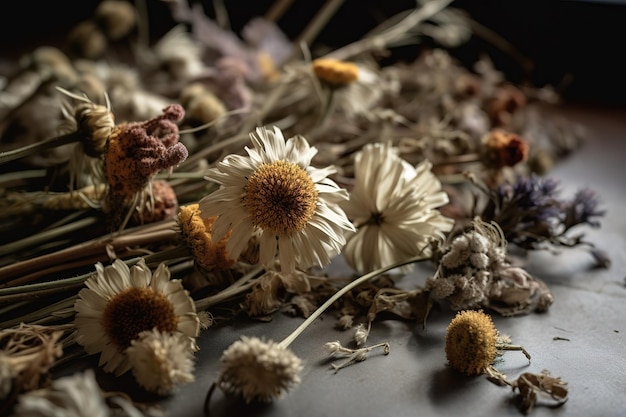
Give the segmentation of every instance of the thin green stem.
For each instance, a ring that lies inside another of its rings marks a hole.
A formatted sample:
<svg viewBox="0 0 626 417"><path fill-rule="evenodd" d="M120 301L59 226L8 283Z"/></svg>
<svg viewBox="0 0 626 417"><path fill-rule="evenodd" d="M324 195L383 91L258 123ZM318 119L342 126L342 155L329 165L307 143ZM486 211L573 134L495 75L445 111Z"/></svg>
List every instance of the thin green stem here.
<svg viewBox="0 0 626 417"><path fill-rule="evenodd" d="M328 308L344 295L351 290L358 286L391 270L405 265L431 259L427 256L420 255L376 270L362 276L351 282L340 289L315 311L297 328L279 343L281 347L286 348L315 320Z"/></svg>

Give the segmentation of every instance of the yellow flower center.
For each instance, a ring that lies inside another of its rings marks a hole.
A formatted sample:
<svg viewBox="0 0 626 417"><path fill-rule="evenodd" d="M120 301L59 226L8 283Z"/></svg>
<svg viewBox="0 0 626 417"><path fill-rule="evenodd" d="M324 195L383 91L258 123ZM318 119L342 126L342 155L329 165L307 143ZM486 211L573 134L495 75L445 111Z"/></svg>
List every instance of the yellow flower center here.
<svg viewBox="0 0 626 417"><path fill-rule="evenodd" d="M357 80L358 78L358 68L355 64L328 58L321 58L313 61L312 65L314 73L319 79L328 83L334 86L339 86L346 85Z"/></svg>
<svg viewBox="0 0 626 417"><path fill-rule="evenodd" d="M104 309L102 320L102 324L106 334L121 351L131 345L131 341L137 338L142 331L151 330L156 327L161 332L174 332L177 327L177 318L172 304L163 294L154 292L152 289L132 287L127 289L111 298Z"/></svg>
<svg viewBox="0 0 626 417"><path fill-rule="evenodd" d="M497 352L496 342L498 333L494 326L490 316L480 311L467 310L459 313L450 323L447 330L445 351L449 364L455 369L467 375L477 375L482 373L495 359Z"/></svg>
<svg viewBox="0 0 626 417"><path fill-rule="evenodd" d="M244 189L243 204L250 216L252 223L263 230L278 235L286 235L303 229L314 215L317 202L318 193L312 180L305 170L293 163L284 161L276 161L269 164L261 164L249 179Z"/></svg>

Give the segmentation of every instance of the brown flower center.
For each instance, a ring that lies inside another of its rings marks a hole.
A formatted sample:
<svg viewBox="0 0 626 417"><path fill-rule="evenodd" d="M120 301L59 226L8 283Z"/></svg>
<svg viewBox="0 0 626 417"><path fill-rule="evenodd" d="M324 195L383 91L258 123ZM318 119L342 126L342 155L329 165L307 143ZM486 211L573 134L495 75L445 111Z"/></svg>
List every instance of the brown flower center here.
<svg viewBox="0 0 626 417"><path fill-rule="evenodd" d="M106 334L121 351L130 346L132 340L136 339L141 331L150 330L156 327L161 332L174 332L177 327L177 318L172 304L163 294L154 292L151 288L131 287L114 296L107 304L103 313L102 324Z"/></svg>
<svg viewBox="0 0 626 417"><path fill-rule="evenodd" d="M293 163L284 161L276 161L269 164L261 164L248 180L244 189L243 204L250 215L252 223L265 231L278 235L284 235L302 230L314 215L317 202L318 193L312 180L305 170Z"/></svg>

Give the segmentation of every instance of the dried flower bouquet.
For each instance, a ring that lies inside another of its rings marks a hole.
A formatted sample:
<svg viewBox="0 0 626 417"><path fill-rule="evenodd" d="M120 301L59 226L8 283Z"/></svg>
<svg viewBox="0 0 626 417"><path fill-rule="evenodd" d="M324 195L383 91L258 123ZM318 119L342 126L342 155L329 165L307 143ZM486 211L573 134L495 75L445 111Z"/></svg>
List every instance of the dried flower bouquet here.
<svg viewBox="0 0 626 417"><path fill-rule="evenodd" d="M578 126L541 115L536 106L559 100L554 91L513 85L484 57L471 70L462 66L445 50L472 37L471 19L444 0L420 1L416 7L389 20L355 43L328 52L315 50L315 37L342 2L329 0L296 41L286 38L275 22L286 2L278 1L265 17L252 19L239 37L185 1L167 1L177 25L159 40L146 39L147 11L121 0L103 0L92 17L71 30L65 45L37 47L4 79L0 99L1 237L0 248L0 394L5 411L27 416L44 401L42 415L53 415L56 406L86 416L93 409L106 416L114 408L135 416L146 409L120 394L102 394L91 372L52 381L50 371L83 354L98 355L101 370L119 375L131 371L139 388L161 395L175 395L178 385L194 383L194 353L202 348L197 337L226 319L245 317L268 321L280 309L307 319L280 343L242 335L222 354L222 370L207 393L206 411L215 387L248 401L274 401L301 382L302 360L288 348L313 320L333 308L340 328L355 329L356 350L329 341L330 353L349 357L336 370L365 359L374 348L390 351L389 343L363 347L378 315L385 313L426 325L434 303L459 311L490 311L507 317L547 310L555 300L546 284L523 269L523 253L534 250L584 246L598 263L608 267L609 259L573 229L600 226L599 197L584 189L569 200L560 198L558 183L545 176L563 156L578 149L586 134ZM476 335L470 322L452 322L445 349L452 366L470 374L480 374L525 393L524 410L532 409L538 386L549 379L551 387L541 386L561 402L568 396L561 379L528 373L512 384L491 365L498 349L510 349L487 318L476 318L488 336ZM395 47L418 42L427 36L441 47L424 49L414 61L381 66L380 57ZM407 291L395 285L419 261L433 267L423 286ZM459 354L461 341L490 354L480 362L469 362ZM330 277L325 268L341 255L354 273ZM88 395L88 404L76 399Z"/></svg>

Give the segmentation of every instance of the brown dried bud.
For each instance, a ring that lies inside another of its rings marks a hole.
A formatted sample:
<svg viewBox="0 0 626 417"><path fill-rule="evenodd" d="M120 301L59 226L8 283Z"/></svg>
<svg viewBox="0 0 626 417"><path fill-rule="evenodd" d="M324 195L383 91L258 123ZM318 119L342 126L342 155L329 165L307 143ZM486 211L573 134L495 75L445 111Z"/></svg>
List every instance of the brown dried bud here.
<svg viewBox="0 0 626 417"><path fill-rule="evenodd" d="M527 159L529 150L528 145L519 135L499 129L495 129L488 133L483 139L482 160L488 167L500 168L508 166L513 166Z"/></svg>
<svg viewBox="0 0 626 417"><path fill-rule="evenodd" d="M492 97L486 103L485 109L494 125L499 126L505 126L510 124L512 114L526 105L526 97L522 91L516 87L510 84L504 84L497 89Z"/></svg>
<svg viewBox="0 0 626 417"><path fill-rule="evenodd" d="M140 212L136 212L134 220L140 224L144 224L151 223L167 219L175 216L178 210L178 202L176 194L174 190L167 181L159 180L151 182L152 195L152 199L147 199Z"/></svg>

